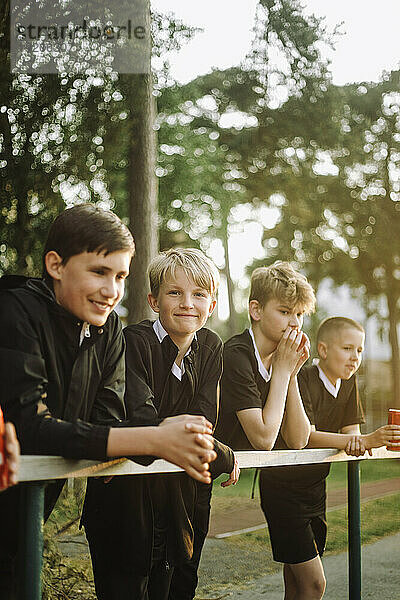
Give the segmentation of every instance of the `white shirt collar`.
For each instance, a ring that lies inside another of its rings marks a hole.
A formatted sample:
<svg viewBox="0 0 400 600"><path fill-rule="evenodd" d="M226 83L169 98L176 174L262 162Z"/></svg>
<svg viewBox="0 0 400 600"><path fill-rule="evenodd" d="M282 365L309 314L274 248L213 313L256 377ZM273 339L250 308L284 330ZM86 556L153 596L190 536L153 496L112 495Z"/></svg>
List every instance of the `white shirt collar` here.
<svg viewBox="0 0 400 600"><path fill-rule="evenodd" d="M162 343L163 339L168 335L168 333L165 329L161 323L159 319L157 319L153 324L153 329L155 332L160 343Z"/></svg>
<svg viewBox="0 0 400 600"><path fill-rule="evenodd" d="M258 366L258 369L260 374L264 379L267 383L271 378L272 374L272 364L269 370L270 371L268 371L262 361L257 347L256 344L254 334L251 327L249 329L249 333L253 343L254 349L255 354Z"/></svg>
<svg viewBox="0 0 400 600"><path fill-rule="evenodd" d="M168 333L163 326L158 318L153 324L153 328L160 343L161 343L168 334ZM175 362L172 364L171 371L176 378L181 381L185 371L184 361L182 360L180 368ZM191 348L190 346L185 355L186 357L190 352ZM194 337L196 338L196 333Z"/></svg>
<svg viewBox="0 0 400 600"><path fill-rule="evenodd" d="M341 379L337 379L336 385L333 385L319 365L319 359L313 359L313 365L317 366L319 374L319 377L327 391L334 397L337 398L340 389L341 383Z"/></svg>

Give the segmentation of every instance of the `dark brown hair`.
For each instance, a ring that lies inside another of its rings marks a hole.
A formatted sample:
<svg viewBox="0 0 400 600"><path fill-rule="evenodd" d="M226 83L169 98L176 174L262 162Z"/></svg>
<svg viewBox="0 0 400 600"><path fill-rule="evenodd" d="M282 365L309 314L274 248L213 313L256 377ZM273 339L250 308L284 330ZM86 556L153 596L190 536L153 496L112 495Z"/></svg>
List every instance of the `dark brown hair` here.
<svg viewBox="0 0 400 600"><path fill-rule="evenodd" d="M62 259L64 265L71 257L84 252L92 252L108 254L116 251L127 250L133 256L135 248L133 237L127 226L123 223L117 215L111 211L100 208L93 204L81 204L65 210L56 218L50 228L43 253L43 273L44 277L48 276L44 261L46 254L51 251L57 252Z"/></svg>

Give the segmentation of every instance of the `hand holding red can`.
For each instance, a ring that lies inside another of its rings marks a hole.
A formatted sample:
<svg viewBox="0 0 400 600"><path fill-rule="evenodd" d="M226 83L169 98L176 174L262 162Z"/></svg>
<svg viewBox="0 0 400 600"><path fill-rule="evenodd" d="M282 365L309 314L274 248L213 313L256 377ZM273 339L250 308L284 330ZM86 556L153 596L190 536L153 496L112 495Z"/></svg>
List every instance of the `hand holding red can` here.
<svg viewBox="0 0 400 600"><path fill-rule="evenodd" d="M388 414L388 424L391 425L400 425L400 410L396 409L389 409ZM400 451L400 445L387 445L387 450L394 451Z"/></svg>

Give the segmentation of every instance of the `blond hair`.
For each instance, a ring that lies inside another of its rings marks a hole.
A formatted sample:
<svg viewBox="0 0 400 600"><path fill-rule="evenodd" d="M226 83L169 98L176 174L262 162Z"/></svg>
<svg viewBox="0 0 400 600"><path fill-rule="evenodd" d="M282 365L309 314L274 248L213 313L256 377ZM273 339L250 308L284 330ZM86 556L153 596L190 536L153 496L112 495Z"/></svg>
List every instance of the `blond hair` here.
<svg viewBox="0 0 400 600"><path fill-rule="evenodd" d="M308 314L314 311L316 299L313 288L305 276L295 270L288 262L278 261L267 267L259 267L254 270L251 277L251 285L249 301L255 300L263 307L271 299L276 299L285 303L290 307L300 306L305 313Z"/></svg>
<svg viewBox="0 0 400 600"><path fill-rule="evenodd" d="M174 277L177 268L182 268L186 275L190 278L200 287L208 291L213 299L215 298L220 280L219 272L213 263L204 253L197 249L193 248L172 248L158 254L150 263L148 270L151 294L156 298L158 297L160 286L168 275Z"/></svg>
<svg viewBox="0 0 400 600"><path fill-rule="evenodd" d="M317 344L321 341L327 342L336 334L341 331L348 328L353 328L365 334L365 331L361 324L354 320L346 317L331 317L324 320L320 325L317 332Z"/></svg>

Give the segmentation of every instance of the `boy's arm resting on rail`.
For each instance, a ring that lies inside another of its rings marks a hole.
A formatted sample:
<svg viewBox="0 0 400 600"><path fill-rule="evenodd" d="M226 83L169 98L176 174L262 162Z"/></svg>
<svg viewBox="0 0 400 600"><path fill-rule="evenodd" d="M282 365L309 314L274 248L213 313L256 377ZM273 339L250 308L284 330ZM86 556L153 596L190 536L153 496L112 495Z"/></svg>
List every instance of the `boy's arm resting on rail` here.
<svg viewBox="0 0 400 600"><path fill-rule="evenodd" d="M304 448L308 442L311 430L311 426L302 401L296 376L292 376L289 384L285 411L282 423L282 436L289 448L298 449Z"/></svg>
<svg viewBox="0 0 400 600"><path fill-rule="evenodd" d="M164 419L158 427L110 428L107 450L108 456L123 456L141 454L157 456L175 464L184 469L190 476L204 483L210 483L209 463L214 460L216 455L213 449L214 445L211 435L212 427L203 416L180 415Z"/></svg>
<svg viewBox="0 0 400 600"><path fill-rule="evenodd" d="M106 459L106 448L109 428L77 420L70 422L53 417L47 407L47 395L48 381L45 359L42 352L39 333L29 315L24 312L24 307L13 298L11 294L4 292L2 296L2 309L0 313L0 379L2 383L2 405L6 419L14 423L23 454L59 455L68 458L102 460Z"/></svg>
<svg viewBox="0 0 400 600"><path fill-rule="evenodd" d="M245 408L236 412L239 421L249 441L254 448L258 450L271 450L274 445L280 429L284 411L286 398L287 390L289 384L290 374L279 376L278 372L273 373L267 399L263 408L261 408L262 402L259 391L251 371L250 362L249 365L242 364L232 375L230 390L236 390L234 394L239 394L241 389L245 389L245 396L248 400L249 408Z"/></svg>
<svg viewBox="0 0 400 600"><path fill-rule="evenodd" d="M217 455L216 459L211 463L210 468L210 472L213 479L219 477L222 473L226 473L231 474L234 469L235 461L235 457L233 452L231 448L214 438L214 449Z"/></svg>
<svg viewBox="0 0 400 600"><path fill-rule="evenodd" d="M354 456L363 456L367 450L372 456L372 448L375 448L394 443L400 443L400 426L392 426L386 425L369 434L361 434L359 424L355 424L343 427L339 433L334 433L318 431L312 431L308 447L313 448L324 448L331 447L343 450L349 455Z"/></svg>
<svg viewBox="0 0 400 600"><path fill-rule="evenodd" d="M339 433L320 431L316 430L314 425L311 430L309 441L307 448L336 448L344 451L349 442L351 442L354 437L361 437L360 428L359 424L354 424L342 428Z"/></svg>
<svg viewBox="0 0 400 600"><path fill-rule="evenodd" d="M385 425L368 434L362 434L361 437L366 450L372 455L372 449L377 448L383 446L392 445L394 446L399 445L400 449L400 425L390 424L392 425Z"/></svg>

